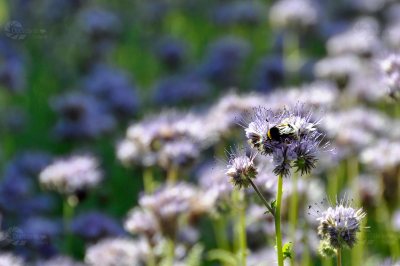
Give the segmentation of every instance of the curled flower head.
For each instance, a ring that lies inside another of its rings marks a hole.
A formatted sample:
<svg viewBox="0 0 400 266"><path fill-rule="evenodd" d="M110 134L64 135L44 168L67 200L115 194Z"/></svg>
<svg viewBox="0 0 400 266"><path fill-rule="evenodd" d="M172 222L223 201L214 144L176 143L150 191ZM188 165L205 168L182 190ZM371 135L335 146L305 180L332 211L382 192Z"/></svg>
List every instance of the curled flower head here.
<svg viewBox="0 0 400 266"><path fill-rule="evenodd" d="M361 221L366 215L362 208L358 209L354 209L351 205L349 199L343 199L334 206L322 211L317 211L317 220L319 223L318 230L318 234L322 240L329 244L329 245L335 249L339 249L346 246L352 248L355 244L357 240L356 234L361 231Z"/></svg>
<svg viewBox="0 0 400 266"><path fill-rule="evenodd" d="M229 176L231 181L236 187L241 188L243 187L246 188L250 186L250 180L255 178L258 173L257 168L254 162L255 154L248 156L246 154L243 150L238 150L230 152L228 155L228 161L226 175Z"/></svg>
<svg viewBox="0 0 400 266"><path fill-rule="evenodd" d="M309 173L315 166L317 159L317 154L320 149L323 138L323 134L317 131L316 126L318 122L311 122L311 112L305 112L301 106L291 110L285 109L277 112L264 108L256 108L251 116L251 120L245 127L245 131L249 144L263 154L272 156L275 167L274 173L278 175L288 176L293 167L302 174Z"/></svg>

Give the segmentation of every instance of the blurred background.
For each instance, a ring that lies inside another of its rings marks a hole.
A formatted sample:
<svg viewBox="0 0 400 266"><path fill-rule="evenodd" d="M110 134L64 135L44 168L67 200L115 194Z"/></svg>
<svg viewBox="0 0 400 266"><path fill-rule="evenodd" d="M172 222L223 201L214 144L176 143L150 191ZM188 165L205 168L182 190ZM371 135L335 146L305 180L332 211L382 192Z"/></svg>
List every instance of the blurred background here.
<svg viewBox="0 0 400 266"><path fill-rule="evenodd" d="M236 259L242 237L240 228L245 228L247 265L273 265L275 260L273 223L252 191L246 191L244 199L238 199L225 174L226 149L234 145L245 145L242 117L254 107L263 106L276 110L300 102L313 109L316 116L322 119L319 127L327 136L333 151L321 154L317 169L305 178L292 174L284 183L284 239L294 242L295 254L288 265L334 265L334 259L324 259L318 255L317 223L307 212L308 205L349 194L355 207L363 207L367 214L358 244L345 252L343 265L398 265L400 253L400 108L396 95L400 90L400 60L396 53L400 47L400 4L393 0L314 1L302 0L251 0L241 1L207 0L108 1L96 0L0 0L0 265L241 265ZM276 185L269 160L261 156L258 160L263 170L257 181L266 197L273 199Z"/></svg>

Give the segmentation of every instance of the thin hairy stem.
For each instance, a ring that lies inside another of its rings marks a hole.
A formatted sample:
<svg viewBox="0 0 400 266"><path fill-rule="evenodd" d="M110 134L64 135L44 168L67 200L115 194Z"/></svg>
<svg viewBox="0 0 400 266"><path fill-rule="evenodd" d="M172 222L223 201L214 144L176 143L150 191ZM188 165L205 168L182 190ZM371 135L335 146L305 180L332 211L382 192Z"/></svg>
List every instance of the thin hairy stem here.
<svg viewBox="0 0 400 266"><path fill-rule="evenodd" d="M250 178L249 181L253 188L256 192L259 197L262 201L263 203L271 214L274 216L275 216L275 213L272 208L268 202L264 197L261 192L260 192L258 188Z"/></svg>
<svg viewBox="0 0 400 266"><path fill-rule="evenodd" d="M281 222L281 208L283 189L283 176L279 174L278 179L278 188L276 200L275 216L275 222L276 242L277 254L278 262L278 266L283 266L284 258L283 259L282 243Z"/></svg>

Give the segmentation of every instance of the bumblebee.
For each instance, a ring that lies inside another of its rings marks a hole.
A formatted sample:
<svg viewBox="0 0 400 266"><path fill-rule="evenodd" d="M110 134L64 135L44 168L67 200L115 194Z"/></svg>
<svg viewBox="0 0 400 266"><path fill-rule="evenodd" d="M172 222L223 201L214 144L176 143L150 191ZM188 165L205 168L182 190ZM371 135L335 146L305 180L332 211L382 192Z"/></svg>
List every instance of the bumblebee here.
<svg viewBox="0 0 400 266"><path fill-rule="evenodd" d="M270 140L274 140L278 141L284 138L291 137L297 137L298 135L299 130L297 127L290 123L280 123L270 128L267 133L267 136Z"/></svg>

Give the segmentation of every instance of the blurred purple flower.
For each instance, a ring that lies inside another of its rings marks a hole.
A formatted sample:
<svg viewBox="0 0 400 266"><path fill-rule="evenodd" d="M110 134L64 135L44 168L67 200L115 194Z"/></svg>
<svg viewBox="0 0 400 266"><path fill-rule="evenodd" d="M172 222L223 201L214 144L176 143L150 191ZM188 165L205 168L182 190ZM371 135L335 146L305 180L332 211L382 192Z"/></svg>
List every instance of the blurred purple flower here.
<svg viewBox="0 0 400 266"><path fill-rule="evenodd" d="M79 17L79 23L85 33L89 35L93 42L97 42L109 39L113 39L117 36L121 29L121 23L117 15L105 9L95 8L83 10Z"/></svg>
<svg viewBox="0 0 400 266"><path fill-rule="evenodd" d="M211 92L209 84L204 80L202 78L192 74L187 75L173 76L163 79L159 81L155 88L154 97L156 103L163 106L182 104L186 104L197 103L206 99Z"/></svg>
<svg viewBox="0 0 400 266"><path fill-rule="evenodd" d="M23 91L26 85L25 83L26 77L25 70L25 66L24 62L22 62L20 58L16 57L9 57L4 60L0 66L0 85L4 87L13 92L19 92Z"/></svg>
<svg viewBox="0 0 400 266"><path fill-rule="evenodd" d="M266 11L263 5L259 2L247 2L236 1L232 2L228 2L218 5L213 11L212 17L215 23L219 25L225 26L229 26L237 24L244 25L258 25L262 21L264 12Z"/></svg>
<svg viewBox="0 0 400 266"><path fill-rule="evenodd" d="M124 232L122 226L118 224L116 220L102 213L95 211L90 211L92 212L85 213L78 216L73 219L71 225L71 230L73 234L81 237L85 239L85 240L94 241L98 240L104 237L121 236L125 233Z"/></svg>
<svg viewBox="0 0 400 266"><path fill-rule="evenodd" d="M186 54L186 47L185 43L181 40L176 38L170 37L166 37L161 39L159 43L156 45L156 49L155 53L160 62L164 65L167 69L172 70L178 69L184 62Z"/></svg>
<svg viewBox="0 0 400 266"><path fill-rule="evenodd" d="M238 72L250 51L250 45L245 40L238 37L229 36L227 37L223 37L215 41L208 47L208 51L202 64L200 70L201 73L210 80L221 86L229 86L237 84Z"/></svg>
<svg viewBox="0 0 400 266"><path fill-rule="evenodd" d="M70 92L52 99L51 104L53 108L60 116L54 130L57 138L64 139L71 139L75 140L84 139L93 139L111 131L115 125L115 120L106 110L99 100L90 95L77 92Z"/></svg>
<svg viewBox="0 0 400 266"><path fill-rule="evenodd" d="M131 81L127 73L121 70L103 65L98 65L91 71L84 81L83 85L83 89L93 95L105 105L109 110L117 115L127 116L131 116L137 111L139 102L135 85Z"/></svg>
<svg viewBox="0 0 400 266"><path fill-rule="evenodd" d="M262 92L269 92L277 87L282 85L285 77L285 73L283 59L280 57L274 56L270 56L261 60L257 67L255 71L255 79L254 81L256 90Z"/></svg>

